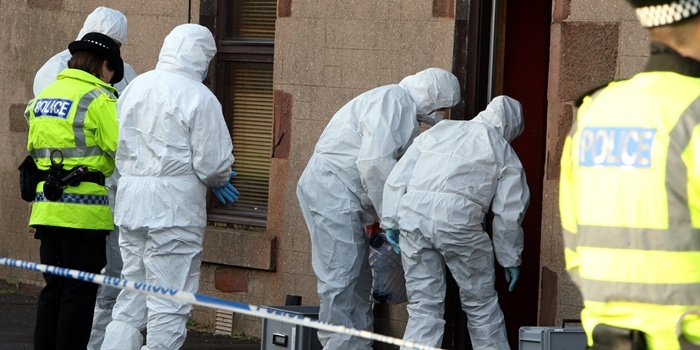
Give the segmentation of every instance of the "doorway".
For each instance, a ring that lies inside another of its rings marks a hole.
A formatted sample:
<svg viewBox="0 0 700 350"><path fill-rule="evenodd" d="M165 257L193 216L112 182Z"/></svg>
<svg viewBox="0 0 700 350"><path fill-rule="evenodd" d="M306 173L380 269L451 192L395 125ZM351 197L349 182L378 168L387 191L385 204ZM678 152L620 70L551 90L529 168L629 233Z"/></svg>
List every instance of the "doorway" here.
<svg viewBox="0 0 700 350"><path fill-rule="evenodd" d="M524 166L531 195L531 200L523 224L525 243L519 280L512 293L508 293L504 269L496 264L496 286L500 304L505 316L508 337L511 348L518 349L519 327L537 325L540 263L540 239L546 132L548 67L549 58L552 0L529 1L503 0L466 0L457 3L457 13L468 13L469 17L462 21L457 20L455 34L455 74L464 74L460 79L463 83L464 119L470 119L484 109L492 97L504 94L516 99L522 103L526 129L512 144ZM471 349L466 328L466 315L461 311L457 288L454 280L449 278L445 317L447 322L443 347L450 349Z"/></svg>

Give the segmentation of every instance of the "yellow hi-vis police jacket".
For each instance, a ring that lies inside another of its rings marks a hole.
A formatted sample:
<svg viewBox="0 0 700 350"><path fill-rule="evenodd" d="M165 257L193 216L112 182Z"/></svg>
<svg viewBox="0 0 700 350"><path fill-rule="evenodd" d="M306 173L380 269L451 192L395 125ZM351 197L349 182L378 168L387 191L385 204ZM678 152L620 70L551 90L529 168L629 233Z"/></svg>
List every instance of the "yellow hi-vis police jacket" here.
<svg viewBox="0 0 700 350"><path fill-rule="evenodd" d="M577 120L565 142L561 161L560 194L559 200L565 247L566 269L583 294L584 306L581 316L591 346L591 332L598 323L645 332L649 349L679 349L678 332L691 342L700 342L700 317L694 313L700 310L700 62L681 57L669 48L654 44L646 70L625 81L614 82L591 96L586 97L578 112Z"/></svg>
<svg viewBox="0 0 700 350"><path fill-rule="evenodd" d="M67 68L59 74L57 80L44 89L26 108L25 115L29 124L29 131L27 149L34 158L39 170L46 170L51 166L50 157L52 150L58 149L62 151L64 157L63 166L66 171L80 164L86 165L89 171L102 173L106 177L111 175L115 168L114 154L116 150L118 139L118 125L116 115L116 104L115 89L94 76L84 71ZM37 185L37 194L31 210L30 225L43 225L96 230L113 230L113 219L108 200L107 187L85 181L76 186L69 186L64 190L63 197L55 202L48 201L43 195L43 181Z"/></svg>

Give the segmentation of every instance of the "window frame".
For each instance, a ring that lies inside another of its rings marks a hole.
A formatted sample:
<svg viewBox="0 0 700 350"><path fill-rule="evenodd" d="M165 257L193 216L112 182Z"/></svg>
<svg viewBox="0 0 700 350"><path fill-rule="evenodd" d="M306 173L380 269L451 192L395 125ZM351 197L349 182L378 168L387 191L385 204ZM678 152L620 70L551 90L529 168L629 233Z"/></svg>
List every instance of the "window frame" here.
<svg viewBox="0 0 700 350"><path fill-rule="evenodd" d="M274 63L274 40L246 40L224 39L227 15L227 2L232 0L217 0L217 8L215 36L217 48L217 54L213 63L214 74L211 81L215 94L220 100L227 128L231 130L233 121L227 114L226 108L227 104L225 93L226 83L221 75L225 73L224 65L230 62ZM216 207L216 197L210 193L207 208L207 221L214 222L261 227L267 227L267 212L264 218L253 217ZM270 147L271 151L269 161L272 162L272 144L274 140L270 139ZM269 211L269 193L270 187L268 181L268 200L267 207ZM273 115L273 126L275 116Z"/></svg>

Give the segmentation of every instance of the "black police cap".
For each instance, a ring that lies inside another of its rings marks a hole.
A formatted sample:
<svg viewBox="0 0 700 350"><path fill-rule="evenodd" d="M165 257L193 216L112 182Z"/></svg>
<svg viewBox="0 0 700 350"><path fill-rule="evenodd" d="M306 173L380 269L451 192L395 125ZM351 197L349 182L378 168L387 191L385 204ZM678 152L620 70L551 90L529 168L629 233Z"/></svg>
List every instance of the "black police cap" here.
<svg viewBox="0 0 700 350"><path fill-rule="evenodd" d="M118 44L113 39L106 35L95 32L86 33L80 40L72 41L68 46L69 51L72 54L78 51L88 51L93 52L108 60L115 69L114 74L110 82L112 85L122 80L124 73L124 64L122 59L120 56L120 49Z"/></svg>

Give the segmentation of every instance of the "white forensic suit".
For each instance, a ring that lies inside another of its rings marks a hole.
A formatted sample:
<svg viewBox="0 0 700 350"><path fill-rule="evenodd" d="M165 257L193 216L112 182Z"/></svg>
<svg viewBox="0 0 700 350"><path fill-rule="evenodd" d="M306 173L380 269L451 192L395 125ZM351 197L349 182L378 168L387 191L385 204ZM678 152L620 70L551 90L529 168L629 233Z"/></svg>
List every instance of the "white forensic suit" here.
<svg viewBox="0 0 700 350"><path fill-rule="evenodd" d="M116 162L121 175L116 203L115 222L121 233L119 242L124 263L122 274L126 280L195 293L198 289L204 231L206 223L206 201L207 187L222 187L228 182L234 160L230 135L218 99L201 81L216 50L214 38L208 28L195 24L183 24L173 29L164 41L156 68L139 76L127 88L118 101L117 111L120 127ZM186 336L186 324L191 311L191 305L124 290L119 294L113 313L113 320L107 328L102 349L130 349L173 350L182 347ZM146 327L147 331L146 346L142 347L142 332Z"/></svg>
<svg viewBox="0 0 700 350"><path fill-rule="evenodd" d="M119 11L104 7L98 7L88 15L76 39L80 39L87 33L96 32L106 35L124 45L127 34L127 18ZM121 289L102 286L98 288L91 335L87 348L89 350L99 349L104 337L104 330L111 320L112 308ZM50 58L38 71L35 76L33 88L35 96L51 83L55 81L59 73L68 67L68 62L72 56L68 48ZM119 232L117 226L106 238L106 252L107 262L101 274L114 277L120 277L122 262L118 244ZM128 64L124 62L124 78L114 85L119 95L137 75L133 68ZM110 207L113 212L119 174L115 169L114 174L106 179L105 184L109 189L108 194Z"/></svg>
<svg viewBox="0 0 700 350"><path fill-rule="evenodd" d="M321 321L369 331L373 330L373 318L370 298L372 277L368 263L369 248L362 228L377 221L381 212L384 182L397 161L419 131L419 120L431 119L433 110L455 106L460 100L460 90L457 78L447 71L437 68L430 68L405 78L398 84L382 86L363 93L344 105L332 118L322 134L297 186L297 195L304 218L310 232L312 247L312 267L318 279L318 293L320 301L319 317ZM318 337L325 349L342 350L371 349L371 341L342 334L318 330Z"/></svg>
<svg viewBox="0 0 700 350"><path fill-rule="evenodd" d="M470 335L473 349L509 349L503 316L495 289L493 249L499 264L507 268L520 266L523 247L523 233L521 225L530 198L524 170L516 154L509 143L522 132L524 125L520 102L505 96L500 96L493 99L486 109L471 121L442 121L420 135L391 172L384 189L384 208L381 223L383 229L401 229L399 242L409 302L407 307L409 318L403 339L435 347L441 346L444 328L445 264L449 268L459 287L462 306L467 315ZM483 227L489 208L493 213L493 245Z"/></svg>

